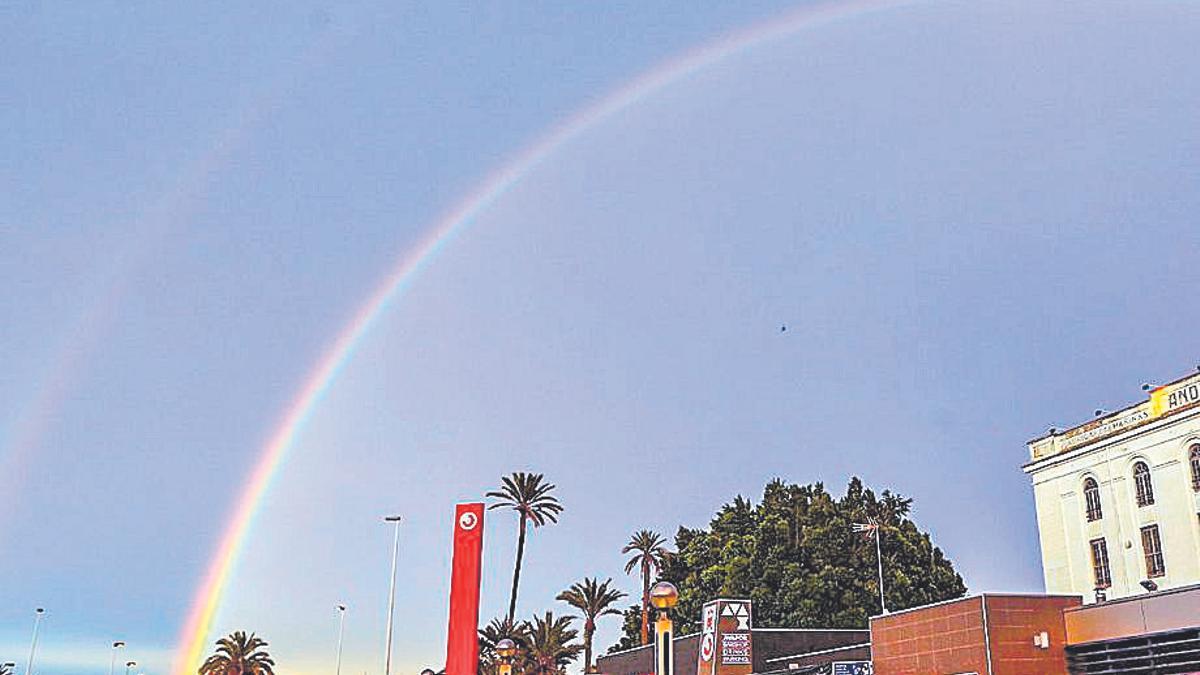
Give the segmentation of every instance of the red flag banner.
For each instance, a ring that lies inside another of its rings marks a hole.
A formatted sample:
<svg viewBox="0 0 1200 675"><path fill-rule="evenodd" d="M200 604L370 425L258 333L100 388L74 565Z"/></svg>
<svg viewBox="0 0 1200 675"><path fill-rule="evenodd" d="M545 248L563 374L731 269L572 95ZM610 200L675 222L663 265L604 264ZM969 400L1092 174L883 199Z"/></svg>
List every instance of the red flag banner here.
<svg viewBox="0 0 1200 675"><path fill-rule="evenodd" d="M482 503L457 504L454 525L454 540L449 616L446 668L445 675L478 675L478 634L482 541L484 507Z"/></svg>

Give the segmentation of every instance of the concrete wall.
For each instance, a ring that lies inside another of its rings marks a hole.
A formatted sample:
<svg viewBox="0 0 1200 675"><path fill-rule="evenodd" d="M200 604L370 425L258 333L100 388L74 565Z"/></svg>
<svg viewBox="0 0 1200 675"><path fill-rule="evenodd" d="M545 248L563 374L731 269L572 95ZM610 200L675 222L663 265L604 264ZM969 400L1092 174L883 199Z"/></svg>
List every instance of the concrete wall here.
<svg viewBox="0 0 1200 675"><path fill-rule="evenodd" d="M1068 643L1072 645L1172 631L1187 628L1200 628L1200 586L1197 586L1126 599L1121 601L1093 605L1067 610L1064 615Z"/></svg>

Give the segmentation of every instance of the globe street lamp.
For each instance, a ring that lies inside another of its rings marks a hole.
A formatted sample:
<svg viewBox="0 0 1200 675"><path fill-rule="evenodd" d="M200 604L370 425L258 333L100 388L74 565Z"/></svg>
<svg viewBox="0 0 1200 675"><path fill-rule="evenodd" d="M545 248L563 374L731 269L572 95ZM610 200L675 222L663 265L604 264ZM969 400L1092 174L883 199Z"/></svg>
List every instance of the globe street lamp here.
<svg viewBox="0 0 1200 675"><path fill-rule="evenodd" d="M109 675L114 675L115 661L118 649L125 647L125 642L121 641L114 641L112 644L112 649L110 663Z"/></svg>
<svg viewBox="0 0 1200 675"><path fill-rule="evenodd" d="M495 649L500 658L500 664L499 675L511 675L512 665L512 657L516 654L517 648L515 642L507 637L497 642Z"/></svg>
<svg viewBox="0 0 1200 675"><path fill-rule="evenodd" d="M673 624L667 612L678 603L678 591L674 585L665 581L660 581L650 590L650 602L658 611L655 623L655 641L657 654L655 664L655 675L673 675Z"/></svg>

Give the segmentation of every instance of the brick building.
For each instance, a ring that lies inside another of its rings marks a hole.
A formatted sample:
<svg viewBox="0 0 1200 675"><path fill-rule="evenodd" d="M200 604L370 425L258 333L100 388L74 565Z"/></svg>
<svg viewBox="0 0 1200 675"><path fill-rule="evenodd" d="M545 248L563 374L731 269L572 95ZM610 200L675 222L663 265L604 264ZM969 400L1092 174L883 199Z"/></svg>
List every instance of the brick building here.
<svg viewBox="0 0 1200 675"><path fill-rule="evenodd" d="M876 675L944 674L1041 675L1066 672L1066 638L1062 610L1082 604L1078 596L984 594L875 617L871 621L872 654Z"/></svg>

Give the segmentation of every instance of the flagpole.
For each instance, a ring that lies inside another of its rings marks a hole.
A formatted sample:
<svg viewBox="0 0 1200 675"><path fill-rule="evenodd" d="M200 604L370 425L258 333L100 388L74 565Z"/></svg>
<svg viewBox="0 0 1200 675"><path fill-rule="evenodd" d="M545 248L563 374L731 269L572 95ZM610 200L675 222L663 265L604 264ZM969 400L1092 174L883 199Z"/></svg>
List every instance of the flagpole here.
<svg viewBox="0 0 1200 675"><path fill-rule="evenodd" d="M877 525L874 529L877 556L878 578L881 607L882 614L888 614L888 612L885 601L882 562L880 540L880 527Z"/></svg>

